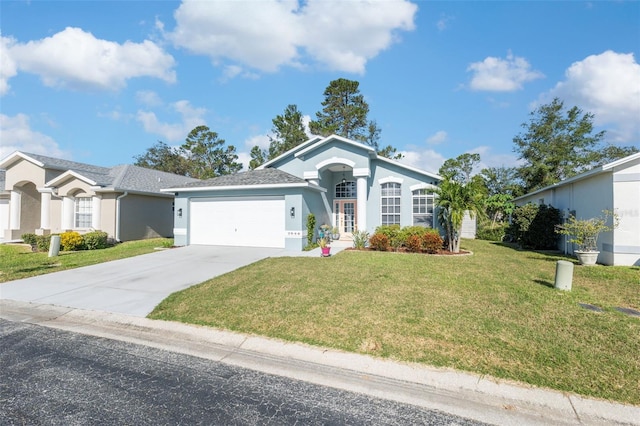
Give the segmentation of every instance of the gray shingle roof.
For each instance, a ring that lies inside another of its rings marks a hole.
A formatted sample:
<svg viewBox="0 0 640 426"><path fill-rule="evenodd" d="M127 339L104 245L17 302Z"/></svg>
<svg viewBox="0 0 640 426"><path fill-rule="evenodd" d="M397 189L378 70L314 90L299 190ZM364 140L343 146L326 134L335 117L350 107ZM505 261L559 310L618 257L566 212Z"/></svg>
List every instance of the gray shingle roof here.
<svg viewBox="0 0 640 426"><path fill-rule="evenodd" d="M21 152L25 155L44 164L44 168L56 170L63 172L72 171L95 182L99 186L108 189L153 193L160 193L160 189L178 185L182 185L192 182L201 182L196 179L156 170L148 169L132 165L119 165L111 168L98 166L50 157L36 154ZM4 190L5 171L0 170L0 191Z"/></svg>
<svg viewBox="0 0 640 426"><path fill-rule="evenodd" d="M86 173L91 173L98 175L103 175L108 174L109 168L82 163L61 159L35 154L24 152L21 153L42 163L43 163L45 168L59 170L63 171L72 170L88 177ZM80 173L81 171L85 173Z"/></svg>
<svg viewBox="0 0 640 426"><path fill-rule="evenodd" d="M260 185L295 184L306 184L305 180L280 170L272 168L265 168L267 169L253 170L239 173L231 175L227 175L201 181L192 182L180 187L189 188L220 186ZM177 188L177 185L172 186Z"/></svg>
<svg viewBox="0 0 640 426"><path fill-rule="evenodd" d="M137 191L158 192L162 189L174 186L200 182L200 180L192 178L156 170L148 169L133 165L121 165L112 168L110 174L114 178L111 184L111 186L117 189L123 189Z"/></svg>

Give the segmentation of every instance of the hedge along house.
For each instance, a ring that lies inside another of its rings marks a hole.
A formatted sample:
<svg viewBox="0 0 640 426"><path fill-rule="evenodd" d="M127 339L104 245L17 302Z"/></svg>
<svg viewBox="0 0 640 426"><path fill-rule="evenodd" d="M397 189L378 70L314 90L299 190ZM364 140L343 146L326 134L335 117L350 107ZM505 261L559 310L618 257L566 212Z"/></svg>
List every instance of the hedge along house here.
<svg viewBox="0 0 640 426"><path fill-rule="evenodd" d="M442 178L438 175L404 165L380 156L369 146L335 135L327 137L315 137L271 160L255 170L164 189L163 192L175 193L175 245L199 244L266 247L276 247L300 251L307 243L307 217L311 212L316 217L316 229L324 223L339 228L341 240L350 240L355 230L365 230L372 233L377 226L396 224L403 226L416 225L434 227L434 190Z"/></svg>
<svg viewBox="0 0 640 426"><path fill-rule="evenodd" d="M528 203L549 204L563 211L565 219L570 214L579 219L587 219L602 216L602 210L614 210L619 217L620 221L618 228L613 231L600 234L598 241L598 263L612 265L640 266L640 152L598 167L555 184L517 198L513 201L519 206ZM572 253L577 248L568 243L566 237L561 239L559 248L566 253Z"/></svg>
<svg viewBox="0 0 640 426"><path fill-rule="evenodd" d="M44 235L72 230L82 233L97 230L105 231L110 237L120 241L172 236L173 224L173 194L161 193L160 189L169 185L177 185L197 181L191 178L129 165L122 165L109 168L74 162L30 153L16 152L0 161L0 169L4 169L4 180L0 174L0 241L18 241L23 233L34 233Z"/></svg>

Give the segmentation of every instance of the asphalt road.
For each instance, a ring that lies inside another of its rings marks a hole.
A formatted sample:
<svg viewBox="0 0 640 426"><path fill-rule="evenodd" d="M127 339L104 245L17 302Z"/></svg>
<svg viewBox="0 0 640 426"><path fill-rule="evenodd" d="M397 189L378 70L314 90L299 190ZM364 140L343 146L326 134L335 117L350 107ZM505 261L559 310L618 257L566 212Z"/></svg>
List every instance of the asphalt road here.
<svg viewBox="0 0 640 426"><path fill-rule="evenodd" d="M286 425L293 424L316 425L476 425L480 423L430 410L271 375L185 355L134 344L78 334L25 323L0 320L0 425L58 425L163 425L192 424L225 425Z"/></svg>

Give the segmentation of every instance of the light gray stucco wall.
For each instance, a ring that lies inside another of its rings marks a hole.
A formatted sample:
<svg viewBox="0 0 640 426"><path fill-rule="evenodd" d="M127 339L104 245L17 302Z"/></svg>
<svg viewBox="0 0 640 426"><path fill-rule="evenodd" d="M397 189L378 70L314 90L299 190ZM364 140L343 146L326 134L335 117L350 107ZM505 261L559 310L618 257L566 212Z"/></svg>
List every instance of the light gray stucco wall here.
<svg viewBox="0 0 640 426"><path fill-rule="evenodd" d="M422 183L436 185L438 184L438 180L394 165L389 163L378 161L372 161L372 169L371 177L368 181L369 185L369 193L367 203L367 231L373 233L376 227L381 226L381 180L389 177L401 179L401 227L409 226L413 226L413 213L412 194L411 187ZM434 211L434 224L437 222Z"/></svg>

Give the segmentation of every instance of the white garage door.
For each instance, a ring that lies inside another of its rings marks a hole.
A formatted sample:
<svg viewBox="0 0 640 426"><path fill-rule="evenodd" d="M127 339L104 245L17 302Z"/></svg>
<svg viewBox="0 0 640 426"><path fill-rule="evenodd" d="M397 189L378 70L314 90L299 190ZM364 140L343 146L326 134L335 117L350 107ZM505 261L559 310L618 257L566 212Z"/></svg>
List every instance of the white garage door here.
<svg viewBox="0 0 640 426"><path fill-rule="evenodd" d="M276 198L264 197L247 199L230 198L218 199L213 198L191 199L190 206L190 244L242 246L253 247L270 247L285 248L285 202L282 197Z"/></svg>

